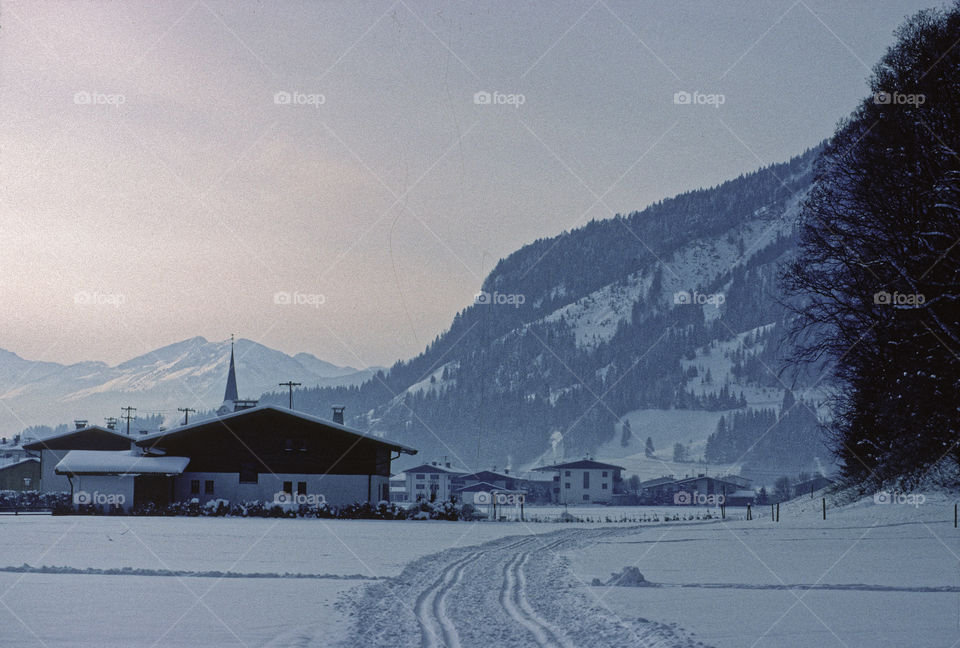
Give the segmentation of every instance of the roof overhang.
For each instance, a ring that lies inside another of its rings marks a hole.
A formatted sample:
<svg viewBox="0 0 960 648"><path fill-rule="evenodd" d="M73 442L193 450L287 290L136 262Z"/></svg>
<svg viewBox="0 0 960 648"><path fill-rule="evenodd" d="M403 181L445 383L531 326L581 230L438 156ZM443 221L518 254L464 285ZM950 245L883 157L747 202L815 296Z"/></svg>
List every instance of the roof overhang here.
<svg viewBox="0 0 960 648"><path fill-rule="evenodd" d="M129 451L71 450L55 467L55 473L62 475L99 475L122 476L157 475L169 476L182 474L191 459L187 457L155 456L134 454Z"/></svg>

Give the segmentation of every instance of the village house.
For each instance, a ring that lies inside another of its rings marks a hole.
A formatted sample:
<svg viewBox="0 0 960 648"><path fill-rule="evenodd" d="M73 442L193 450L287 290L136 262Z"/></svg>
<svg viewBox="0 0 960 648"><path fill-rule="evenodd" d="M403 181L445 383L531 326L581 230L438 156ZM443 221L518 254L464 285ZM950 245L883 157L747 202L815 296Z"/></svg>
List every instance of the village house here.
<svg viewBox="0 0 960 648"><path fill-rule="evenodd" d="M453 481L466 473L453 469L449 462L431 462L405 470L407 498L409 502L426 501L449 501L455 492Z"/></svg>
<svg viewBox="0 0 960 648"><path fill-rule="evenodd" d="M0 465L0 490L23 491L33 491L38 490L40 478L40 460L35 458L25 458Z"/></svg>
<svg viewBox="0 0 960 648"><path fill-rule="evenodd" d="M132 446L131 438L112 429L89 424L85 421L77 421L75 429L61 434L30 442L23 445L24 450L31 456L40 459L40 477L38 490L45 492L71 492L71 483L66 475L56 473L56 465L72 450L99 451L129 451Z"/></svg>
<svg viewBox="0 0 960 648"><path fill-rule="evenodd" d="M552 491L552 502L562 504L611 503L615 495L622 492L622 467L586 459L577 461L536 468L535 471L554 472Z"/></svg>

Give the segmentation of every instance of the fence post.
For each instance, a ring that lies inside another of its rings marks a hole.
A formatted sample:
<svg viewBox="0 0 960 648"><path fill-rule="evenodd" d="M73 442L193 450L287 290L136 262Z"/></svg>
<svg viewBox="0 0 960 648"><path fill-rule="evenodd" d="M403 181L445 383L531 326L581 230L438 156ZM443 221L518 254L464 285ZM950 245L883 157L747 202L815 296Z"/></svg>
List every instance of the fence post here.
<svg viewBox="0 0 960 648"><path fill-rule="evenodd" d="M779 522L779 518L780 506L779 501L776 505L776 521Z"/></svg>
<svg viewBox="0 0 960 648"><path fill-rule="evenodd" d="M822 510L823 520L826 520L826 503L825 498L826 497L822 498Z"/></svg>
<svg viewBox="0 0 960 648"><path fill-rule="evenodd" d="M750 503L747 503L747 507L746 518L748 520L752 520L752 516L751 507Z"/></svg>

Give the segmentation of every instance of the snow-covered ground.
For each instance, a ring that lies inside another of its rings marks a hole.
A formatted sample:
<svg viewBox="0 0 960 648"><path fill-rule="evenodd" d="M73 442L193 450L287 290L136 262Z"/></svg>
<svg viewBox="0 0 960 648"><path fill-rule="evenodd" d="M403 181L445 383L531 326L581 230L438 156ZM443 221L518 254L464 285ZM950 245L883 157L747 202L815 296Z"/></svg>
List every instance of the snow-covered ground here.
<svg viewBox="0 0 960 648"><path fill-rule="evenodd" d="M928 493L923 504L874 504L872 499L845 507L829 506L827 521L821 519L820 500L807 498L783 505L779 524L761 507L748 522L740 509L730 511L726 521L664 521L663 514L707 512L687 507L620 509L588 507L569 510L580 517L626 514L657 516L659 521L642 523L474 523L172 518L0 517L0 647L127 646L534 646L842 646L953 646L960 637L960 532L953 528L953 498ZM628 567L637 567L651 586L593 585ZM96 570L124 568L130 572L108 575Z"/></svg>

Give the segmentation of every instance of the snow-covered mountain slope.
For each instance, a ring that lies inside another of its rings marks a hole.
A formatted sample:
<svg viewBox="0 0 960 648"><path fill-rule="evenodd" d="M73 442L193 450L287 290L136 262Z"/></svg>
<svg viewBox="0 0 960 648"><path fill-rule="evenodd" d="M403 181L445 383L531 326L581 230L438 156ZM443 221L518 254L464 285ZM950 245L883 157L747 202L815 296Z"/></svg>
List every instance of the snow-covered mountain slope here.
<svg viewBox="0 0 960 648"><path fill-rule="evenodd" d="M190 407L201 411L217 407L222 400L230 354L230 341L209 341L201 337L195 337L162 347L114 366L99 362L83 362L70 365L30 361L8 351L0 350L0 415L0 430L4 436L12 436L27 426L39 424L53 425L81 417L99 424L105 416L119 416L121 406L136 406L138 414L161 413L171 420L178 419L177 407ZM337 366L303 352L292 356L246 339L238 339L235 348L239 390L242 398L259 398L264 392L277 391L281 381L292 380L311 387L359 384L370 377L377 368L361 370Z"/></svg>
<svg viewBox="0 0 960 648"><path fill-rule="evenodd" d="M394 365L387 373L356 391L309 395L313 401L343 400L354 425L417 447L427 458L451 455L471 467L487 468L511 458L521 467L590 455L624 465L646 478L692 470L690 462L673 462L672 444L681 442L695 462L706 454L708 440L724 419L731 432L711 446L712 463L732 468L741 462L756 474L774 450L762 443L753 453L741 452L764 434L763 422L776 423L781 404L795 397L804 413L819 408L823 393L816 376L800 375L786 364L784 337L791 316L779 293L779 272L796 251L796 229L800 205L811 184L815 149L784 163L758 170L715 187L689 192L632 213L595 221L577 229L533 242L501 260L481 286L489 295L524 295L520 302L488 300L457 313L450 328L417 357ZM777 447L789 447L791 472L827 452L798 438L817 433L815 420L793 420L774 440ZM650 435L657 446L656 457L648 458L640 445ZM634 440L622 445L623 421L632 423Z"/></svg>

